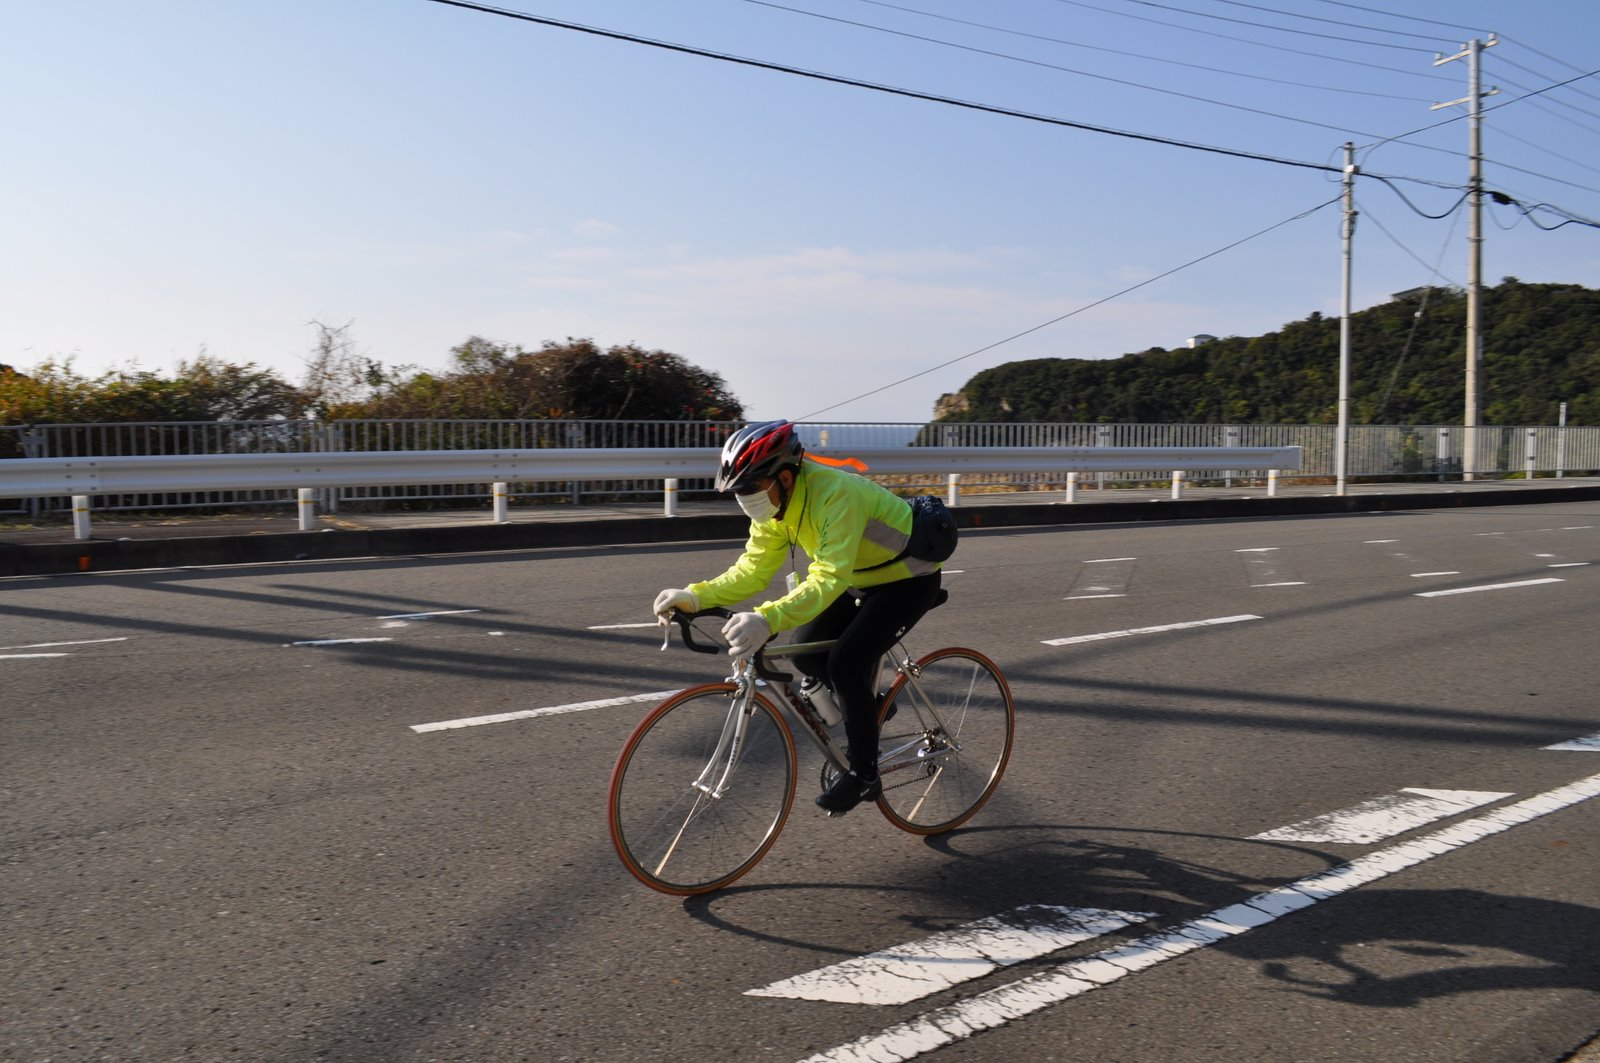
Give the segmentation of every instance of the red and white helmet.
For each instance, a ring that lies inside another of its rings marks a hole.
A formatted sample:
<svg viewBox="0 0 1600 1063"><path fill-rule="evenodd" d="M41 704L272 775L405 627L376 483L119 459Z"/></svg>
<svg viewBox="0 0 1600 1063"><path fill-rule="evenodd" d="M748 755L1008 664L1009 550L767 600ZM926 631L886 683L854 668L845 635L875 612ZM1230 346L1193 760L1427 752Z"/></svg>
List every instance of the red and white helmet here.
<svg viewBox="0 0 1600 1063"><path fill-rule="evenodd" d="M774 476L783 467L798 466L805 451L790 421L768 421L752 423L736 431L727 441L722 450L715 486L719 492L741 492L753 488L761 479Z"/></svg>

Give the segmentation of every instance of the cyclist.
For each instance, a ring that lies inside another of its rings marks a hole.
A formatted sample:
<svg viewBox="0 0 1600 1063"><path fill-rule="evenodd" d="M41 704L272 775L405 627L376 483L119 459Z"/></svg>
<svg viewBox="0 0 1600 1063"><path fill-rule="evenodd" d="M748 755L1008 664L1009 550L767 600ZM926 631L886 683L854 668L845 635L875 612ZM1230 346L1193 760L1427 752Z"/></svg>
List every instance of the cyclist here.
<svg viewBox="0 0 1600 1063"><path fill-rule="evenodd" d="M653 607L663 619L674 607L690 611L739 603L765 590L788 556L791 568L787 594L733 615L722 628L732 656L749 657L779 631L796 630L796 642L838 640L827 653L793 658L799 671L827 682L843 712L851 768L815 800L820 808L839 815L882 793L876 765L878 745L877 696L872 687L878 660L935 605L940 587L940 563L901 556L910 538L912 511L907 502L873 482L807 454L790 421L749 423L724 444L715 484L718 491L731 492L751 523L743 553L725 572L711 579L659 592ZM793 569L797 544L810 559L803 581Z"/></svg>

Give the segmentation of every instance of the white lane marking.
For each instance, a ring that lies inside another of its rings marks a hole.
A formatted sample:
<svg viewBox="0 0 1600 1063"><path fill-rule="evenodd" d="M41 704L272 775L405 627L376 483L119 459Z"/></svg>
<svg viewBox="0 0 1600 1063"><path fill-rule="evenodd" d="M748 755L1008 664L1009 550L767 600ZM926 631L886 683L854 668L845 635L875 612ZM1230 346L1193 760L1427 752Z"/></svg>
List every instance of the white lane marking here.
<svg viewBox="0 0 1600 1063"><path fill-rule="evenodd" d="M660 701L678 692L671 690L634 695L475 717L411 725L413 731L419 733L486 725L504 722L586 711L594 709L644 702Z"/></svg>
<svg viewBox="0 0 1600 1063"><path fill-rule="evenodd" d="M1260 615L1250 614L1240 615L1106 632L1046 640L1041 640L1044 645L1059 646L1091 642L1130 636L1164 632L1262 619Z"/></svg>
<svg viewBox="0 0 1600 1063"><path fill-rule="evenodd" d="M42 643L0 647L0 649L37 649L84 645L100 644L116 642L127 641L128 637L121 637Z"/></svg>
<svg viewBox="0 0 1600 1063"><path fill-rule="evenodd" d="M1504 583L1441 590L1426 592L1418 592L1415 596L1428 597L1445 596L1496 590L1517 588L1544 584L1564 582L1561 578L1547 577L1536 579Z"/></svg>
<svg viewBox="0 0 1600 1063"><path fill-rule="evenodd" d="M25 654L8 654L0 655L0 659L18 659L41 658L57 658L71 656L65 653L27 653Z"/></svg>
<svg viewBox="0 0 1600 1063"><path fill-rule="evenodd" d="M1042 956L1151 918L1156 914L1034 904L976 921L917 941L855 958L748 991L744 995L878 1005L904 1004L985 975L998 968Z"/></svg>
<svg viewBox="0 0 1600 1063"><path fill-rule="evenodd" d="M1358 844L1371 844L1444 818L1510 797L1512 793L1404 788L1398 793L1371 799L1346 809L1326 814L1251 836L1251 840L1274 841L1328 842Z"/></svg>
<svg viewBox="0 0 1600 1063"><path fill-rule="evenodd" d="M1080 563L1080 569L1064 600L1084 599L1096 597L1125 596L1135 570L1137 559L1130 557L1086 560Z"/></svg>
<svg viewBox="0 0 1600 1063"><path fill-rule="evenodd" d="M1274 547L1241 549L1236 551L1245 566L1249 584L1252 588L1305 585L1303 581L1294 579L1295 574L1289 563L1274 555L1282 548Z"/></svg>
<svg viewBox="0 0 1600 1063"><path fill-rule="evenodd" d="M1546 566L1553 568L1580 567L1585 567L1591 564L1590 562L1569 562L1565 563L1557 563Z"/></svg>
<svg viewBox="0 0 1600 1063"><path fill-rule="evenodd" d="M1566 526L1558 530L1591 530L1596 526Z"/></svg>
<svg viewBox="0 0 1600 1063"><path fill-rule="evenodd" d="M621 629L659 628L661 625L655 622L646 622L642 623L631 623L588 626L587 630L595 631Z"/></svg>
<svg viewBox="0 0 1600 1063"><path fill-rule="evenodd" d="M405 614L393 614L376 617L381 620L400 620L429 618L439 616L458 615L482 612L478 607L469 609L445 610Z"/></svg>
<svg viewBox="0 0 1600 1063"><path fill-rule="evenodd" d="M1168 930L1157 932L929 1012L808 1058L801 1063L900 1063L1082 994L1227 938L1237 936L1287 915L1519 825L1600 796L1600 775L1594 775L1424 836L1364 855L1347 863L1219 909Z"/></svg>
<svg viewBox="0 0 1600 1063"><path fill-rule="evenodd" d="M1600 752L1600 733L1567 741L1541 748L1547 750L1572 751Z"/></svg>
<svg viewBox="0 0 1600 1063"><path fill-rule="evenodd" d="M1080 600L1103 599L1127 597L1121 593L1105 593L1103 594L1088 594L1067 596L1062 600Z"/></svg>
<svg viewBox="0 0 1600 1063"><path fill-rule="evenodd" d="M1377 544L1388 544L1401 541L1397 539L1380 539L1378 540L1370 540L1364 541L1364 544L1376 545Z"/></svg>
<svg viewBox="0 0 1600 1063"><path fill-rule="evenodd" d="M287 644L291 646L326 646L365 643L388 642L393 640L388 637L367 637L365 638L350 638L317 640L299 641Z"/></svg>
<svg viewBox="0 0 1600 1063"><path fill-rule="evenodd" d="M1412 578L1418 578L1457 575L1461 574L1459 570L1452 570L1448 571L1423 572L1410 574Z"/></svg>

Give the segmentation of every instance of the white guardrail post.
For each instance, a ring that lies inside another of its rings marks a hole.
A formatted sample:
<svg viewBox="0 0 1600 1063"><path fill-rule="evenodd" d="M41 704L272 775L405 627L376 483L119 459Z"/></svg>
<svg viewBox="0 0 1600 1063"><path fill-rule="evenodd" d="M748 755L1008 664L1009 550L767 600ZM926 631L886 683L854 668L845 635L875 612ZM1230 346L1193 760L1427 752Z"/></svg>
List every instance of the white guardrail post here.
<svg viewBox="0 0 1600 1063"><path fill-rule="evenodd" d="M1276 497L1278 492L1279 476L1279 470L1275 468L1268 470L1267 485L1267 497Z"/></svg>
<svg viewBox="0 0 1600 1063"><path fill-rule="evenodd" d="M312 488L298 488L297 495L298 531L313 531L316 527L316 490Z"/></svg>
<svg viewBox="0 0 1600 1063"><path fill-rule="evenodd" d="M72 499L72 505L74 532L74 539L80 541L88 541L91 537L90 499L86 495L74 495Z"/></svg>
<svg viewBox="0 0 1600 1063"><path fill-rule="evenodd" d="M1171 475L1171 500L1177 500L1182 499L1184 479L1185 474L1183 470L1174 470Z"/></svg>
<svg viewBox="0 0 1600 1063"><path fill-rule="evenodd" d="M1077 499L1078 479L1079 473L1075 471L1067 472L1067 477L1065 499L1067 503L1075 503Z"/></svg>
<svg viewBox="0 0 1600 1063"><path fill-rule="evenodd" d="M506 481L492 483L493 501L493 522L497 524L504 524L509 523L508 507L509 503L509 485Z"/></svg>
<svg viewBox="0 0 1600 1063"><path fill-rule="evenodd" d="M946 505L950 508L956 508L959 504L959 474L951 473L947 477L947 500Z"/></svg>
<svg viewBox="0 0 1600 1063"><path fill-rule="evenodd" d="M667 478L664 482L664 515L668 517L675 517L679 515L678 504L679 480L675 478Z"/></svg>

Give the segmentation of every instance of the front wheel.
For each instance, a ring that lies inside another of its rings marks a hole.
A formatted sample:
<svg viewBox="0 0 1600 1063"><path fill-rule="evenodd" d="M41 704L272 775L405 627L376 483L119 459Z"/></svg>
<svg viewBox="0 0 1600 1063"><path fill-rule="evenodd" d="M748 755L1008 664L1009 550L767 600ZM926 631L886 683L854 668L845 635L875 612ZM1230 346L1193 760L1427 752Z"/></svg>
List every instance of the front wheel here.
<svg viewBox="0 0 1600 1063"><path fill-rule="evenodd" d="M616 762L610 783L609 826L614 845L627 870L650 888L676 895L693 895L721 889L749 871L770 850L785 822L795 794L797 763L793 736L785 720L759 692L741 709L736 706L734 683L695 686L669 697L647 715L628 738Z"/></svg>
<svg viewBox="0 0 1600 1063"><path fill-rule="evenodd" d="M986 656L966 648L945 648L926 655L896 680L886 695L880 713L880 775L884 791L878 806L891 823L905 832L930 835L952 830L973 816L991 796L1006 768L1014 737L1014 705L1005 677Z"/></svg>

